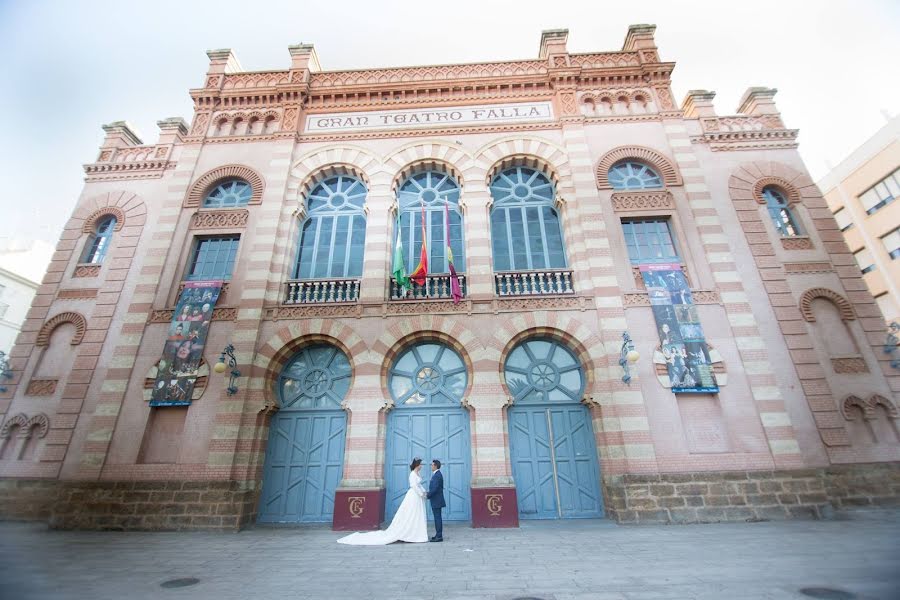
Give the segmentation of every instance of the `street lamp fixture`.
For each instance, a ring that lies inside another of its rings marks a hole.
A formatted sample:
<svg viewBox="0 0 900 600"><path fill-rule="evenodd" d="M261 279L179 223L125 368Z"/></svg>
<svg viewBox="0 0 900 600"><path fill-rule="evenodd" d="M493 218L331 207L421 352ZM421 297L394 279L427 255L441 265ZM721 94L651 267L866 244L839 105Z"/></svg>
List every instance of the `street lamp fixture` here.
<svg viewBox="0 0 900 600"><path fill-rule="evenodd" d="M622 368L624 373L621 380L626 384L630 384L631 378L630 369L630 365L635 363L639 360L640 356L639 352L634 348L634 344L627 331L624 331L622 335L623 340L620 352L619 364Z"/></svg>
<svg viewBox="0 0 900 600"><path fill-rule="evenodd" d="M230 369L230 377L228 386L226 390L227 395L231 396L237 393L238 389L235 384L236 378L241 377L241 372L236 368L237 364L234 354L234 345L228 344L220 354L218 361L215 365L213 371L222 375L226 370Z"/></svg>

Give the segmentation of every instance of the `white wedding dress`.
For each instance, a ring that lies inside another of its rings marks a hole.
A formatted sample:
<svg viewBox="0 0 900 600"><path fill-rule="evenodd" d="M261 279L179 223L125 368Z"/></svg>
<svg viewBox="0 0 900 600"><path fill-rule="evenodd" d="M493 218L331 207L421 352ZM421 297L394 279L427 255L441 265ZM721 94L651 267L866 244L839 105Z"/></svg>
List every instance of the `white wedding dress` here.
<svg viewBox="0 0 900 600"><path fill-rule="evenodd" d="M387 545L397 541L412 542L428 542L425 500L426 493L421 483L421 479L415 471L411 471L409 477L409 488L389 527L385 530L361 533L357 532L339 539L337 543L352 545Z"/></svg>

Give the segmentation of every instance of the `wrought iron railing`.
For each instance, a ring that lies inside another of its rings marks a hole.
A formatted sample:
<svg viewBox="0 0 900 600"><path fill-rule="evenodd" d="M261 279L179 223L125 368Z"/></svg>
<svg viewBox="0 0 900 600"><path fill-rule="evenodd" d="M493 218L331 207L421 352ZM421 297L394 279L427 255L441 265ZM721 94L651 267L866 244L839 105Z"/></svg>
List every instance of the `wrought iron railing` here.
<svg viewBox="0 0 900 600"><path fill-rule="evenodd" d="M317 280L290 280L285 283L284 304L310 304L355 302L359 299L360 279L319 279Z"/></svg>
<svg viewBox="0 0 900 600"><path fill-rule="evenodd" d="M495 291L498 296L558 295L574 293L572 282L572 271L568 269L551 269L547 270L515 271L498 272L494 274L495 282Z"/></svg>
<svg viewBox="0 0 900 600"><path fill-rule="evenodd" d="M421 286L413 284L411 289L407 291L402 289L393 277L390 281L390 299L393 301L416 300L443 299L452 299L450 278L450 274L437 274L427 276L425 285ZM463 298L467 296L467 291L466 278L464 274L457 275Z"/></svg>

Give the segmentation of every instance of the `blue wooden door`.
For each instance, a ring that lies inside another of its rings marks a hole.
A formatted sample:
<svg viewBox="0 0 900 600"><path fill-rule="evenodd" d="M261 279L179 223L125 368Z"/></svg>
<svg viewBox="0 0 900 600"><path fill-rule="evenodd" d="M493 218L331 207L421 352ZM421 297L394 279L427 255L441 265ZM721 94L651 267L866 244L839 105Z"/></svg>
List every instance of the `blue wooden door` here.
<svg viewBox="0 0 900 600"><path fill-rule="evenodd" d="M386 466L387 474L386 480L387 494L386 519L390 521L401 503L408 489L409 464L414 456L422 458L423 466L420 472L426 491L431 473L430 463L432 459L439 459L444 480L444 495L447 505L442 512L443 519L465 521L471 519L470 481L471 477L470 454L469 414L464 408L424 408L395 410L389 416ZM430 503L426 502L429 520L433 520Z"/></svg>
<svg viewBox="0 0 900 600"><path fill-rule="evenodd" d="M346 417L344 411L281 411L272 418L258 518L259 522L331 522L333 515L335 490L341 480L346 426Z"/></svg>
<svg viewBox="0 0 900 600"><path fill-rule="evenodd" d="M544 406L524 405L514 407L509 411L510 450L513 475L516 486L520 517L526 519L587 518L602 516L603 512L596 450L588 409L581 405L554 405Z"/></svg>

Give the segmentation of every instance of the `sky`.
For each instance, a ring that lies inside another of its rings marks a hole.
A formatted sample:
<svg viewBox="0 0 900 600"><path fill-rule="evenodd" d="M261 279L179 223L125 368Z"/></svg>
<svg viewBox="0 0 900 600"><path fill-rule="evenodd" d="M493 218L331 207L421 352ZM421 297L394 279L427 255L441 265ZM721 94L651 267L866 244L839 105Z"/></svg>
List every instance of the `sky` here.
<svg viewBox="0 0 900 600"><path fill-rule="evenodd" d="M800 151L814 179L818 179L887 122L883 113L900 114L900 79L896 62L900 52L900 3L895 0L817 1L655 1L629 2L552 0L548 2L468 0L446 2L349 0L335 2L295 0L289 2L170 0L147 2L98 1L0 0L0 114L6 115L0 139L0 160L5 173L0 238L40 239L54 244L83 187L83 164L95 160L106 123L127 119L149 145L158 139L157 121L170 116L193 117L188 89L202 86L208 63L206 49L232 48L245 70L286 69L291 64L287 46L301 42L314 43L324 70L525 59L536 58L542 29L569 28L569 52L620 51L629 23L653 23L662 61L676 61L672 89L679 102L691 88L713 90L718 114L733 114L744 91L751 86L777 87L776 101L787 127L800 129Z"/></svg>

